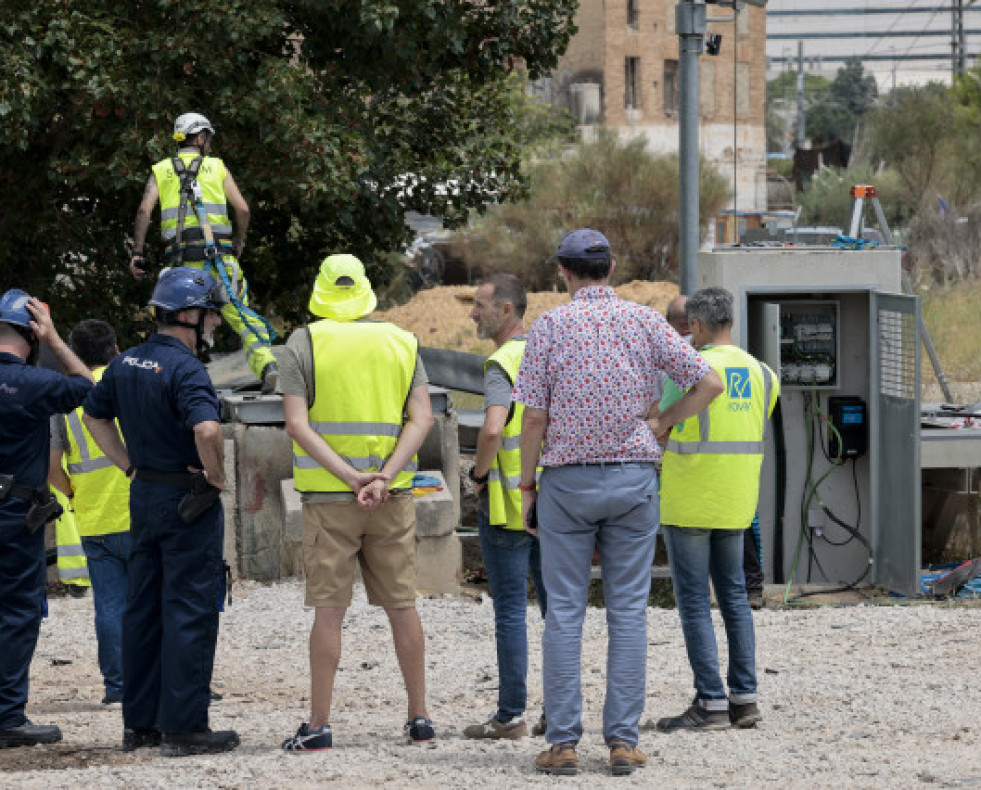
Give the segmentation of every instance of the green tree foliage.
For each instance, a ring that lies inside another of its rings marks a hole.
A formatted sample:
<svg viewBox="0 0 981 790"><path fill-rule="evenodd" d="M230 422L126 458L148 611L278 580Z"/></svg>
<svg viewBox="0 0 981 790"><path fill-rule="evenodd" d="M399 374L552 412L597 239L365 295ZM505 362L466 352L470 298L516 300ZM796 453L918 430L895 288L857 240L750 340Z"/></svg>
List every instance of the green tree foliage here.
<svg viewBox="0 0 981 790"><path fill-rule="evenodd" d="M947 199L959 202L965 195L957 170L956 158L952 156L954 141L954 109L945 86L935 84L898 91L890 101L869 114L867 128L870 153L874 161L888 164L898 174L902 191L897 197L912 211L923 205L936 206L938 194L944 194Z"/></svg>
<svg viewBox="0 0 981 790"><path fill-rule="evenodd" d="M830 84L826 95L808 96L809 105L806 111L806 134L818 145L839 140L851 144L857 122L874 105L877 98L877 86L874 76L865 73L860 60L852 57L838 71L835 78Z"/></svg>
<svg viewBox="0 0 981 790"><path fill-rule="evenodd" d="M782 151L788 135L795 132L797 124L797 71L785 71L767 83L766 90L767 109L766 122L768 151ZM809 73L804 73L804 89L805 101L813 102L825 100L830 90L831 81L823 77Z"/></svg>
<svg viewBox="0 0 981 790"><path fill-rule="evenodd" d="M852 202L850 188L857 184L871 184L876 186L881 205L891 230L896 230L908 222L912 213L909 205L904 202L905 191L901 177L892 169L878 170L859 168L846 171L836 168L824 168L818 172L800 198L801 211L800 224L837 227L847 234L851 218ZM866 225L873 227L877 225L871 208L866 206Z"/></svg>
<svg viewBox="0 0 981 790"><path fill-rule="evenodd" d="M525 193L520 167L520 112L506 74L519 63L533 79L552 68L572 33L576 0L514 0L505 4L460 0L235 0L190 5L172 0L108 0L94 4L65 0L0 5L0 285L25 287L52 302L61 325L91 314L115 321L125 340L134 327L134 307L145 304L151 286L129 281L126 244L151 163L172 153L172 120L183 111L203 112L216 124L215 153L224 157L252 208L252 223L243 263L260 307L289 324L301 319L315 270L325 253L344 249L363 256L376 283L386 277L374 254L405 243L404 212L412 209L459 222L491 200L509 200ZM147 252L159 262L155 228Z"/></svg>
<svg viewBox="0 0 981 790"><path fill-rule="evenodd" d="M557 282L555 266L548 264L563 233L578 227L595 227L609 237L617 260L616 282L638 279L677 279L678 259L678 157L650 154L643 138L626 141L606 132L594 142L581 145L569 155L541 156L529 165L530 195L526 202L493 206L484 218L458 236L450 253L485 273L507 271L520 276L530 290L546 289ZM700 174L700 224L703 229L729 198L727 183L714 167L702 160Z"/></svg>

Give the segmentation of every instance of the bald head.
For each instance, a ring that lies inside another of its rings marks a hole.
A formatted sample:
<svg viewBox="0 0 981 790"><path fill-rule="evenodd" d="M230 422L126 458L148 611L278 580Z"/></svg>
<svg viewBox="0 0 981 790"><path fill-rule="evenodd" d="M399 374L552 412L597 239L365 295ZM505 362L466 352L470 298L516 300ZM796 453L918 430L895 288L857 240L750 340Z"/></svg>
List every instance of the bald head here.
<svg viewBox="0 0 981 790"><path fill-rule="evenodd" d="M679 295L670 301L667 307L666 314L666 318L669 324L682 336L688 335L690 332L686 310L686 306L688 297L684 295Z"/></svg>

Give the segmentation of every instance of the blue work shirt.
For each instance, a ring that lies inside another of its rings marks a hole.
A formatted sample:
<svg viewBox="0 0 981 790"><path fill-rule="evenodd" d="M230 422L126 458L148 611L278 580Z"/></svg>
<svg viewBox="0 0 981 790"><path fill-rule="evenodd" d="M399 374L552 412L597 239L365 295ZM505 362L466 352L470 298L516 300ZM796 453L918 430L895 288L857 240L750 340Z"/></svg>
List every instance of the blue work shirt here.
<svg viewBox="0 0 981 790"><path fill-rule="evenodd" d="M13 474L16 483L34 488L46 488L49 468L49 418L53 415L72 411L82 402L93 387L92 383L83 377L69 376L29 365L17 355L0 352L0 474ZM4 514L11 503L9 499L6 504L0 505L0 514ZM18 512L24 512L24 502L13 508Z"/></svg>
<svg viewBox="0 0 981 790"><path fill-rule="evenodd" d="M187 472L187 466L202 468L194 439L193 426L206 421L220 421L218 398L205 368L189 347L176 338L154 332L145 343L127 350L113 360L83 404L86 413L98 419L117 419L131 463L136 467L166 472Z"/></svg>

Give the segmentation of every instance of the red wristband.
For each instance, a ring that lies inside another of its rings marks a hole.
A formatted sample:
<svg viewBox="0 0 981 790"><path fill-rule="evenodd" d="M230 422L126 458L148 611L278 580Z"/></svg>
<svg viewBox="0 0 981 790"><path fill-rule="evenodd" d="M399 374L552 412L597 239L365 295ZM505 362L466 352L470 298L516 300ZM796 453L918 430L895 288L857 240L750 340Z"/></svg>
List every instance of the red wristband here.
<svg viewBox="0 0 981 790"><path fill-rule="evenodd" d="M519 482L517 488L521 491L537 491L537 483L525 484Z"/></svg>

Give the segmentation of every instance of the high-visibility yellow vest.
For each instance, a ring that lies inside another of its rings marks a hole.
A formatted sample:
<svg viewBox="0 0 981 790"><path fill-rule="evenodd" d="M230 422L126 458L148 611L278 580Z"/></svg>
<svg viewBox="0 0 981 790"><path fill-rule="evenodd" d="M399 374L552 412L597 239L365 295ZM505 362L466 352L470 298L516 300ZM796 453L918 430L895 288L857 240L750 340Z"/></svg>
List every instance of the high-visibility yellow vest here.
<svg viewBox="0 0 981 790"><path fill-rule="evenodd" d="M185 214L182 239L176 239L181 196L180 179L175 170L172 159L168 157L154 165L153 170L158 188L161 214L161 235L167 246L167 256L172 257L176 252L176 243L181 242L184 246L184 261L202 260L203 256L203 244L200 226L193 203L189 202ZM203 205L216 242L225 242L223 248L229 248L232 235L232 225L229 217L223 183L228 171L220 158L204 156L200 165L196 179L202 190ZM198 155L195 151L178 153L186 168Z"/></svg>
<svg viewBox="0 0 981 790"><path fill-rule="evenodd" d="M59 580L66 584L85 586L91 585L87 568L87 563L70 500L57 487L49 486L63 508L63 512L56 522L57 569Z"/></svg>
<svg viewBox="0 0 981 790"><path fill-rule="evenodd" d="M402 429L404 411L415 369L418 343L413 335L390 324L378 322L343 322L324 319L309 325L314 367L314 401L308 412L310 425L345 461L359 471L380 471L394 450ZM351 492L350 487L321 466L293 441L294 488L301 492ZM411 488L413 474L419 466L415 458L394 478L389 488Z"/></svg>
<svg viewBox="0 0 981 790"><path fill-rule="evenodd" d="M742 529L750 526L758 504L760 468L762 464L767 421L779 394L779 382L767 366L735 345L706 347L701 354L722 379L725 389L704 411L674 426L666 446L661 475L661 523L669 525L688 527Z"/></svg>
<svg viewBox="0 0 981 790"><path fill-rule="evenodd" d="M74 493L75 518L79 534L83 536L103 535L127 531L130 527L130 512L129 508L130 482L124 473L104 454L87 429L82 419L82 406L66 416L69 443L65 453L66 467ZM105 370L104 366L93 371L94 378L99 382Z"/></svg>
<svg viewBox="0 0 981 790"><path fill-rule="evenodd" d="M524 405L512 401L507 423L502 432L500 447L490 466L487 487L489 506L490 524L512 530L520 530L524 528L521 517L522 503L519 487L521 470L520 449L520 437ZM486 359L484 366L485 373L490 364L496 363L504 370L513 388L527 341L511 339L506 342Z"/></svg>

